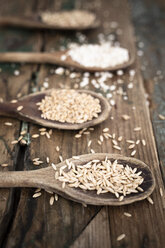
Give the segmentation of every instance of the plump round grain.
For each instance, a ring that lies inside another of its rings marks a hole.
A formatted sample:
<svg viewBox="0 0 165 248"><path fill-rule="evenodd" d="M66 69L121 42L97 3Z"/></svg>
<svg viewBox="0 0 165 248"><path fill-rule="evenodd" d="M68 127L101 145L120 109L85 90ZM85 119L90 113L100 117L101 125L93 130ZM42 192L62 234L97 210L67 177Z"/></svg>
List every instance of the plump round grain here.
<svg viewBox="0 0 165 248"><path fill-rule="evenodd" d="M77 91L70 89L69 90L63 89L53 89L50 94L50 95L45 96L45 97L39 104L39 110L43 111L42 112L41 117L45 119L57 121L64 123L66 122L69 123L83 123L98 117L98 115L101 111L101 107L99 99L95 98L89 94L83 93L78 93Z"/></svg>
<svg viewBox="0 0 165 248"><path fill-rule="evenodd" d="M50 12L48 11L41 13L41 17L43 22L48 24L51 25L57 25L62 27L65 26L74 27L81 26L86 27L90 25L92 25L96 18L94 14L86 11L74 10L72 11L62 11L58 13L59 12Z"/></svg>

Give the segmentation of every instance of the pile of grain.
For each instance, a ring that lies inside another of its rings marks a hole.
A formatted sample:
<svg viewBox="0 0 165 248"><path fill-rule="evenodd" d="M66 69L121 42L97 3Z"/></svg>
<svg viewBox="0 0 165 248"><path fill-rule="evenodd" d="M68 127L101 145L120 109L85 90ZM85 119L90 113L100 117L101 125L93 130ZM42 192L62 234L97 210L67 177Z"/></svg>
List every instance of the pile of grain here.
<svg viewBox="0 0 165 248"><path fill-rule="evenodd" d="M45 96L45 98L40 102L36 104L39 105L39 110L43 111L42 112L41 117L45 119L57 121L61 122L74 123L83 123L98 117L98 113L102 112L101 111L101 107L99 99L95 98L88 94L83 93L79 93L76 91L71 89L65 90L67 89L53 89L50 94L51 95Z"/></svg>
<svg viewBox="0 0 165 248"><path fill-rule="evenodd" d="M138 191L144 191L138 186L141 185L144 179L141 175L142 172L140 171L137 172L137 168L132 169L130 166L126 165L119 164L116 159L113 163L105 157L104 161L97 160L93 160L83 165L79 165L75 166L72 162L66 161L66 165L61 169L60 168L60 173L56 172L55 177L63 183L63 188L67 182L69 187L73 187L78 188L78 187L84 190L96 190L97 194L110 192L114 194L121 202L126 195L133 193L138 193ZM67 173L63 170L68 167L69 171Z"/></svg>
<svg viewBox="0 0 165 248"><path fill-rule="evenodd" d="M83 27L87 27L93 24L96 18L94 14L87 11L86 11L75 10L71 11L53 12L55 13L47 11L40 14L43 22L48 24L51 25L57 25L63 27L79 27L77 26Z"/></svg>
<svg viewBox="0 0 165 248"><path fill-rule="evenodd" d="M128 50L124 48L111 46L109 43L106 42L100 45L86 44L79 46L74 47L69 50L68 54L72 59L73 60L82 65L86 67L96 67L101 68L114 67L118 65L128 61L129 59L129 55Z"/></svg>

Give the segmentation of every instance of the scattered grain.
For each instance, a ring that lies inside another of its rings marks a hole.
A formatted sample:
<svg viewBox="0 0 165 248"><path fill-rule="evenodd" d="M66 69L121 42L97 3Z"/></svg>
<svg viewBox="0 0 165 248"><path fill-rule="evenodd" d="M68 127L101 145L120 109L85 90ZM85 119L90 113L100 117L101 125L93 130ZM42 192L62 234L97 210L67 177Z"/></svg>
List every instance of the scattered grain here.
<svg viewBox="0 0 165 248"><path fill-rule="evenodd" d="M88 147L90 147L92 142L92 140L89 140L88 145Z"/></svg>
<svg viewBox="0 0 165 248"><path fill-rule="evenodd" d="M58 201L58 195L56 193L55 195L54 198L55 196L55 201Z"/></svg>
<svg viewBox="0 0 165 248"><path fill-rule="evenodd" d="M107 133L109 130L109 128L104 128L103 131L105 133Z"/></svg>
<svg viewBox="0 0 165 248"><path fill-rule="evenodd" d="M130 118L131 117L125 114L121 116L123 117L122 118L125 120L129 120Z"/></svg>
<svg viewBox="0 0 165 248"><path fill-rule="evenodd" d="M124 212L124 215L128 217L132 217L132 215L130 213L126 212Z"/></svg>
<svg viewBox="0 0 165 248"><path fill-rule="evenodd" d="M165 120L165 116L161 114L159 114L159 117L161 120Z"/></svg>
<svg viewBox="0 0 165 248"><path fill-rule="evenodd" d="M54 170L57 170L57 168L55 164L53 163L51 163L52 166Z"/></svg>
<svg viewBox="0 0 165 248"><path fill-rule="evenodd" d="M61 162L63 161L63 157L60 155L59 154L59 158Z"/></svg>
<svg viewBox="0 0 165 248"><path fill-rule="evenodd" d="M17 144L18 142L18 140L14 140L10 143L13 144Z"/></svg>
<svg viewBox="0 0 165 248"><path fill-rule="evenodd" d="M46 162L49 163L50 161L49 157L46 157Z"/></svg>
<svg viewBox="0 0 165 248"><path fill-rule="evenodd" d="M146 146L146 142L143 138L142 141L143 146Z"/></svg>
<svg viewBox="0 0 165 248"><path fill-rule="evenodd" d="M113 148L117 150L121 150L121 147L120 147L116 145L114 145Z"/></svg>
<svg viewBox="0 0 165 248"><path fill-rule="evenodd" d="M126 235L124 234L122 234L117 237L117 241L120 241L126 237Z"/></svg>
<svg viewBox="0 0 165 248"><path fill-rule="evenodd" d="M118 139L119 142L122 141L123 137L121 136L119 136Z"/></svg>
<svg viewBox="0 0 165 248"><path fill-rule="evenodd" d="M140 131L141 129L141 127L138 127L134 128L134 131Z"/></svg>
<svg viewBox="0 0 165 248"><path fill-rule="evenodd" d="M148 202L153 205L154 203L151 197L147 197Z"/></svg>
<svg viewBox="0 0 165 248"><path fill-rule="evenodd" d="M9 126L11 126L14 125L10 122L5 122L4 125Z"/></svg>
<svg viewBox="0 0 165 248"><path fill-rule="evenodd" d="M23 138L22 134L18 139L18 142L22 140Z"/></svg>
<svg viewBox="0 0 165 248"><path fill-rule="evenodd" d="M48 139L50 139L50 135L47 131L45 134Z"/></svg>
<svg viewBox="0 0 165 248"><path fill-rule="evenodd" d="M100 136L100 141L103 142L104 140L103 136L101 134Z"/></svg>
<svg viewBox="0 0 165 248"><path fill-rule="evenodd" d="M36 192L38 193L33 194L33 198L36 198L41 196L41 192Z"/></svg>
<svg viewBox="0 0 165 248"><path fill-rule="evenodd" d="M131 156L134 156L136 154L136 150L134 150L131 152Z"/></svg>
<svg viewBox="0 0 165 248"><path fill-rule="evenodd" d="M39 134L34 134L33 133L32 138L38 138L39 136Z"/></svg>
<svg viewBox="0 0 165 248"><path fill-rule="evenodd" d="M160 194L162 198L163 196L163 191L161 187L160 187L159 191L160 189Z"/></svg>
<svg viewBox="0 0 165 248"><path fill-rule="evenodd" d="M126 140L127 144L128 143L134 144L136 142L132 140Z"/></svg>
<svg viewBox="0 0 165 248"><path fill-rule="evenodd" d="M49 201L50 205L53 205L55 198L54 200L54 196L51 196Z"/></svg>
<svg viewBox="0 0 165 248"><path fill-rule="evenodd" d="M1 164L2 167L7 167L9 165L6 163Z"/></svg>
<svg viewBox="0 0 165 248"><path fill-rule="evenodd" d="M77 134L76 133L75 138L81 138L81 134Z"/></svg>
<svg viewBox="0 0 165 248"><path fill-rule="evenodd" d="M59 152L60 150L59 146L56 146L56 151Z"/></svg>
<svg viewBox="0 0 165 248"><path fill-rule="evenodd" d="M91 153L95 153L95 152L92 148L91 151L90 149Z"/></svg>
<svg viewBox="0 0 165 248"><path fill-rule="evenodd" d="M128 148L129 149L133 149L135 146L135 144L131 144Z"/></svg>
<svg viewBox="0 0 165 248"><path fill-rule="evenodd" d="M17 109L17 111L21 111L23 108L23 106L18 106Z"/></svg>

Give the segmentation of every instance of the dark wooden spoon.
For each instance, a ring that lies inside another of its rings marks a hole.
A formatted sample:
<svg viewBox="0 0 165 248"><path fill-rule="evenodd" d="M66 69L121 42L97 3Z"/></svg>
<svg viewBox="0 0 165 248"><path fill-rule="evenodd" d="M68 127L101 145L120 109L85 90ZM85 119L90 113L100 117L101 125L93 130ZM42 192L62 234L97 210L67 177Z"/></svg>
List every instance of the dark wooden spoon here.
<svg viewBox="0 0 165 248"><path fill-rule="evenodd" d="M106 155L112 162L117 159L119 163L123 164L125 166L127 165L133 168L137 168L137 171L142 171L142 176L144 179L143 183L139 186L144 190L144 192L132 193L124 197L123 201L119 201L112 193L108 193L102 194L97 195L96 191L82 190L78 188L71 188L66 184L65 188L62 188L62 184L59 180L55 179L55 171L51 166L46 168L30 171L8 172L0 172L0 188L13 187L30 187L41 188L46 190L55 192L60 195L68 199L81 203L85 204L98 205L107 205L118 206L128 204L145 199L152 193L155 187L155 180L152 172L148 166L143 162L139 160L132 158L126 157L116 154L95 153L97 154L88 154L79 156L79 159L68 159L76 165L82 165L94 159L104 160ZM61 166L65 165L65 161L60 163L56 166L58 170Z"/></svg>
<svg viewBox="0 0 165 248"><path fill-rule="evenodd" d="M15 62L19 63L23 62L28 63L36 63L43 64L47 63L50 64L55 64L61 66L67 67L71 67L79 70L93 72L109 71L113 71L126 68L131 65L134 61L135 57L134 58L134 53L130 53L129 55L129 59L128 61L113 67L108 67L104 68L98 67L90 67L84 66L75 61L70 57L72 56L67 56L65 60L62 60L61 57L67 55L68 50L64 50L66 51L56 51L51 53L47 52L42 53L26 52L8 52L0 53L0 62Z"/></svg>
<svg viewBox="0 0 165 248"><path fill-rule="evenodd" d="M100 100L101 108L101 113L99 113L98 117L86 122L78 124L64 123L56 121L49 120L41 118L41 112L36 104L37 103L41 101L47 95L52 91L50 90L46 90L48 91L44 91L36 93L31 94L21 98L15 103L0 103L0 116L5 116L10 117L17 118L21 120L30 122L38 124L45 127L62 129L71 130L76 130L96 125L102 122L108 118L110 113L111 108L107 100L102 96L92 91L84 90L77 90L78 92L83 93L87 93ZM23 106L23 109L20 111L16 110L19 106Z"/></svg>
<svg viewBox="0 0 165 248"><path fill-rule="evenodd" d="M0 26L22 27L24 28L43 29L47 29L66 30L83 30L96 28L98 27L100 23L95 16L96 15L90 12L86 11L84 12L91 14L95 17L93 21L89 24L84 25L83 22L81 25L81 18L77 24L78 25L71 25L70 23L66 23L66 21L63 25L57 21L57 22L53 24L49 24L43 21L41 17L42 13L40 14L35 15L31 16L1 16L0 19ZM72 11L68 11L69 14L72 15ZM63 12L57 13L63 15ZM83 14L83 11L80 12Z"/></svg>

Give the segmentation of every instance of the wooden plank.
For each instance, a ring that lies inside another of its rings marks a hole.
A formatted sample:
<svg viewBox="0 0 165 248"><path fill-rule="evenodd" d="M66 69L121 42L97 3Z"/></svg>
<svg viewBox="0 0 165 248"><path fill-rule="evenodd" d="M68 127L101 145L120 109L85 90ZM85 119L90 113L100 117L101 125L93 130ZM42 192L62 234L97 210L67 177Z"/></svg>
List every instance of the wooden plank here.
<svg viewBox="0 0 165 248"><path fill-rule="evenodd" d="M124 140L121 142L122 152L123 155L131 155L125 142L126 139L145 139L147 143L146 148L141 145L137 145L137 150L136 157L141 159L152 167L157 179L157 187L153 197L155 204L152 206L146 201L141 202L128 206L117 208L106 208L105 212L109 222L109 226L107 232L110 236L107 240L114 247L124 246L131 247L138 247L142 246L155 247L162 247L164 240L163 230L165 224L163 220L163 198L160 197L159 186L163 188L151 126L149 119L149 113L145 103L144 90L138 71L134 80L134 89L127 89L129 79L127 71L124 77L123 89L127 92L129 101L123 101L122 97L118 95L115 96L116 105L112 110L113 121L111 118L101 125L95 128L95 131L88 136L84 136L80 141L74 138L75 132L70 132L54 130L50 140L43 137L37 140L32 141L30 148L26 153L25 162L26 168L34 168L31 162L33 158L38 156L45 161L48 155L51 162L58 162L58 154L55 150L56 144L61 147L61 155L65 158L81 153L91 152L87 145L89 138L93 140L92 148L98 152L118 152L113 149L110 140L105 141L102 146L97 145L97 140L104 127L110 127L110 133L116 133L117 137L122 134ZM68 247L78 236L77 244L83 243L85 248L90 246L88 236L94 237L96 233L95 224L100 225L102 219L98 208L89 206L85 209L81 206L61 198L55 205L50 207L48 202L49 198L48 194L43 193L40 199L31 199L34 190L24 190L22 192L15 219L8 238L7 247L21 246L30 247L55 247ZM87 9L92 8L97 10L100 14L104 14L104 11L100 11L100 8L110 10L110 14L107 18L108 21L118 21L122 29L127 31L127 38L133 45L133 38L128 16L127 1L111 1L111 9L106 1L102 1L102 7L94 2L90 3L86 1L80 2L80 6ZM38 86L42 84L45 77L49 76L49 86L51 87L63 84L69 87L74 86L74 82L67 78L49 74L50 68L44 65L39 73L39 81ZM51 33L51 36L45 36L46 42L46 50L56 47L61 38L62 33ZM124 232L126 235L126 239L120 242L116 242L117 236ZM130 121L122 121L121 114L128 114L132 117ZM30 134L38 132L38 126L30 125ZM133 128L137 126L142 126L142 132L134 132ZM123 212L131 212L132 218L125 217ZM105 229L100 229L99 237L104 237ZM115 77L111 80L109 80L105 83L112 86ZM94 30L91 36L88 32L90 39L96 39ZM92 245L97 247L96 239L92 238ZM73 37L72 34L65 33L65 37ZM86 225L92 220L90 228ZM132 106L136 106L136 110L132 110ZM94 216L97 214L96 223ZM90 89L94 89L90 83ZM79 234L84 230L83 235ZM87 226L87 229L83 229Z"/></svg>
<svg viewBox="0 0 165 248"><path fill-rule="evenodd" d="M1 71L0 76L0 97L5 101L9 101L16 98L28 93L32 77L32 72L36 71L36 66L29 65L23 66L16 64L0 64ZM21 148L20 145L12 145L11 142L16 139L20 136L20 131L22 126L21 122L13 119L1 117L0 122L0 164L7 163L10 165L3 169L0 165L0 170L6 170L21 169L23 165L22 154L24 152L24 148ZM40 42L38 34L36 34L32 39L29 32L23 32L18 30L8 29L0 29L0 51L11 50L15 50L19 49L27 51L28 49L33 50L37 46L39 46ZM19 200L19 191L14 189L15 190L5 190L1 189L0 192L0 246L2 247L7 236L7 232L9 231L17 204ZM1 7L0 14L2 14L14 12L15 14L21 10L23 10L22 4L19 5L16 10L12 4L12 6L5 1L1 2ZM5 122L12 122L13 125L10 128L4 125ZM28 2L28 6L24 5L25 13L28 13L30 5ZM15 71L21 72L18 76L15 76Z"/></svg>
<svg viewBox="0 0 165 248"><path fill-rule="evenodd" d="M43 192L41 199L32 199L32 190L23 190L21 194L17 211L9 237L6 244L8 247L21 246L23 243L26 247L28 245L31 247L41 246L41 242L52 248L55 242L58 247L61 247L72 242L72 241L83 229L99 210L101 208L96 206L86 208L80 205L64 199L60 198L58 202L54 206L50 207L49 202L50 195ZM51 161L58 162L59 160L57 151L55 155L55 148L58 144L61 148L63 157L66 158L80 153L84 149L83 153L87 153L86 141L83 146L79 143L77 148L77 143L75 139L73 147L66 147L67 143L72 144L73 132L65 132L54 130L50 141L44 137L41 137L40 140L31 140L31 144L29 148L25 153L25 169L37 168L32 165L31 160L38 155L45 163L45 159L48 155ZM42 70L39 72L38 83L38 87L42 85L44 78L49 74L49 67L43 66ZM60 84L65 82L65 78L61 78L58 76L53 75L50 77L50 84L52 83L55 87L57 80ZM56 43L60 39L60 35L52 32L53 36L51 42ZM38 132L38 126L34 125L30 125L30 134ZM21 221L22 225L22 230L25 232L18 232ZM40 1L39 9L43 8L44 4ZM51 48L51 44L47 44L47 49ZM49 150L44 148L46 148L45 143L49 148ZM62 236L63 230L67 230ZM24 215L22 212L22 207L24 210ZM54 149L50 149L52 145ZM34 222L37 218L38 222ZM70 83L69 77L67 80ZM44 235L39 235L44 232ZM47 167L47 164L43 165Z"/></svg>
<svg viewBox="0 0 165 248"><path fill-rule="evenodd" d="M93 218L89 224L85 229L70 247L73 248L89 248L93 247L93 244L95 244L95 248L99 248L102 247L107 248L111 248L110 235L109 225L108 218L108 212L106 208L102 208L98 215L97 213L96 218ZM103 229L104 231L104 232L102 231Z"/></svg>
<svg viewBox="0 0 165 248"><path fill-rule="evenodd" d="M136 33L138 38L138 46L140 41L143 46L140 50L144 51L144 55L140 59L142 66L142 72L144 79L144 85L149 98L150 106L150 110L152 122L158 150L158 154L160 159L160 164L162 175L165 180L165 167L164 169L165 161L165 150L163 149L163 145L165 137L165 122L159 118L159 114L165 115L165 104L164 97L165 93L164 80L164 67L165 63L164 52L165 47L164 40L165 31L164 28L165 23L164 16L165 12L164 5L164 1L156 1L154 0L150 1L144 0L146 1L132 1L132 15Z"/></svg>

